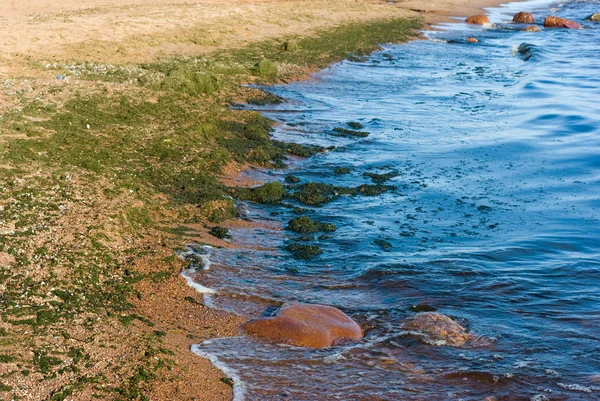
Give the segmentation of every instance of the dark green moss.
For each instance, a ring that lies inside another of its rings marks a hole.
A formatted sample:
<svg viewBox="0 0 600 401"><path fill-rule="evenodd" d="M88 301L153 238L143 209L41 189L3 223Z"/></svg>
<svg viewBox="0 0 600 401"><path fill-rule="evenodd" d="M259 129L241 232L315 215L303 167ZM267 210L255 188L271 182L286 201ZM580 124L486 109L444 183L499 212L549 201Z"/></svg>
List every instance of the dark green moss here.
<svg viewBox="0 0 600 401"><path fill-rule="evenodd" d="M336 187L330 184L311 182L300 186L298 190L291 195L291 197L306 205L313 205L318 206L332 201L337 195Z"/></svg>
<svg viewBox="0 0 600 401"><path fill-rule="evenodd" d="M299 183L301 181L300 178L297 177L293 175L289 175L285 177L285 181L288 183Z"/></svg>
<svg viewBox="0 0 600 401"><path fill-rule="evenodd" d="M305 234L317 232L321 231L328 232L332 232L336 230L336 226L331 223L323 223L317 222L311 219L306 216L300 216L300 217L290 220L286 228L297 233Z"/></svg>
<svg viewBox="0 0 600 401"><path fill-rule="evenodd" d="M203 303L198 301L193 297L189 296L186 296L184 299L189 302L193 304L202 305L203 305Z"/></svg>
<svg viewBox="0 0 600 401"><path fill-rule="evenodd" d="M359 123L361 122L356 122L352 121L354 122L348 122L347 124L351 129L356 130L360 130L364 128L363 124Z"/></svg>
<svg viewBox="0 0 600 401"><path fill-rule="evenodd" d="M5 354L0 354L0 363L8 363L12 362L16 359L14 356Z"/></svg>
<svg viewBox="0 0 600 401"><path fill-rule="evenodd" d="M220 239L230 238L231 236L229 232L229 229L219 226L214 226L216 227L212 227L209 233L213 236Z"/></svg>
<svg viewBox="0 0 600 401"><path fill-rule="evenodd" d="M391 179L399 175L399 173L394 171L389 173L383 174L370 173L370 172L363 173L363 176L369 177L376 184L382 184Z"/></svg>
<svg viewBox="0 0 600 401"><path fill-rule="evenodd" d="M352 130L345 128L341 127L337 127L332 130L333 134L337 136L350 137L358 137L363 138L369 136L369 133L364 131L360 131Z"/></svg>
<svg viewBox="0 0 600 401"><path fill-rule="evenodd" d="M229 386L233 387L234 383L234 382L233 378L223 377L224 378L220 378L220 381L225 384Z"/></svg>
<svg viewBox="0 0 600 401"><path fill-rule="evenodd" d="M484 213L488 213L492 211L493 210L492 207L485 205L481 205L477 207L477 210Z"/></svg>
<svg viewBox="0 0 600 401"><path fill-rule="evenodd" d="M429 305L425 303L421 303L421 304L414 305L409 308L410 311L418 313L423 312L432 312L437 310L436 308Z"/></svg>
<svg viewBox="0 0 600 401"><path fill-rule="evenodd" d="M351 171L349 168L345 167L335 167L334 170L334 174L337 175L345 175L350 173Z"/></svg>
<svg viewBox="0 0 600 401"><path fill-rule="evenodd" d="M389 241L381 239L377 239L372 243L378 246L383 250L387 252L389 252L393 247L391 243Z"/></svg>
<svg viewBox="0 0 600 401"><path fill-rule="evenodd" d="M317 246L301 244L294 243L286 246L286 250L291 253L294 258L300 260L309 260L323 253L322 249Z"/></svg>
<svg viewBox="0 0 600 401"><path fill-rule="evenodd" d="M303 145L295 143L289 143L278 141L272 141L273 145L288 154L300 157L308 157L333 149L332 147L328 148L312 145Z"/></svg>
<svg viewBox="0 0 600 401"><path fill-rule="evenodd" d="M378 185L371 185L363 184L356 188L358 194L366 196L377 196L381 194L389 191L394 189L396 188L392 186Z"/></svg>
<svg viewBox="0 0 600 401"><path fill-rule="evenodd" d="M265 92L262 92L262 95L260 96L248 98L247 101L250 104L262 106L265 105L269 105L273 104L274 105L279 104L283 102L282 98L274 94Z"/></svg>
<svg viewBox="0 0 600 401"><path fill-rule="evenodd" d="M285 190L282 184L278 182L271 182L255 188L235 188L232 194L239 199L260 203L272 203L281 201L286 194Z"/></svg>

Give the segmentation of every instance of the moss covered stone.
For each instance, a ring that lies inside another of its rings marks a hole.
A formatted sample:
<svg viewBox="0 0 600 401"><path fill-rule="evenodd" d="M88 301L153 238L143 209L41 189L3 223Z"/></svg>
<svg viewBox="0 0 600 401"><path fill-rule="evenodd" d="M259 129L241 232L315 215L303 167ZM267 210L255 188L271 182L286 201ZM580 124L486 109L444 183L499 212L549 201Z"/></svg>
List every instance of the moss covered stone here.
<svg viewBox="0 0 600 401"><path fill-rule="evenodd" d="M345 128L341 127L337 127L332 130L334 136L353 137L358 137L363 138L369 136L369 133L364 131L358 131Z"/></svg>
<svg viewBox="0 0 600 401"><path fill-rule="evenodd" d="M298 183L301 181L300 178L297 177L293 175L289 175L285 177L285 181L288 183L293 183L291 184Z"/></svg>
<svg viewBox="0 0 600 401"><path fill-rule="evenodd" d="M294 258L300 260L309 260L323 253L322 249L317 246L301 244L294 243L286 246L286 250L291 253Z"/></svg>
<svg viewBox="0 0 600 401"><path fill-rule="evenodd" d="M335 167L334 170L334 174L337 175L343 175L348 174L352 171L349 168L345 167Z"/></svg>
<svg viewBox="0 0 600 401"><path fill-rule="evenodd" d="M382 184L391 179L399 175L399 173L395 171L383 174L379 174L367 172L363 174L365 176L371 178L372 181L376 184Z"/></svg>
<svg viewBox="0 0 600 401"><path fill-rule="evenodd" d="M213 236L220 239L230 238L231 236L229 230L229 229L219 226L214 226L216 227L212 227L209 233Z"/></svg>
<svg viewBox="0 0 600 401"><path fill-rule="evenodd" d="M321 223L313 220L306 216L301 216L291 220L288 224L287 228L292 231L304 234L318 232L320 231L325 232L332 232L337 229L335 225L331 223Z"/></svg>
<svg viewBox="0 0 600 401"><path fill-rule="evenodd" d="M252 188L238 188L234 190L234 195L240 199L260 203L274 203L280 201L286 194L285 190L282 184L278 182L271 182L258 187Z"/></svg>
<svg viewBox="0 0 600 401"><path fill-rule="evenodd" d="M364 128L363 124L359 123L361 122L356 122L352 121L354 122L348 122L347 124L351 129L356 130L360 130Z"/></svg>

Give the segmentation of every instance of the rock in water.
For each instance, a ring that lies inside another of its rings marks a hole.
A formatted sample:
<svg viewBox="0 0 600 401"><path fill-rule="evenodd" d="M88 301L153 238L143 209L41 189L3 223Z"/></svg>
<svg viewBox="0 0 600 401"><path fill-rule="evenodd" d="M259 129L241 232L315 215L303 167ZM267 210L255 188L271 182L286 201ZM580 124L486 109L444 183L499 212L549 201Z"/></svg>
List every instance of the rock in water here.
<svg viewBox="0 0 600 401"><path fill-rule="evenodd" d="M435 345L439 345L462 346L474 337L468 333L467 329L447 316L436 312L424 312L416 315L405 322L403 326L404 329L423 335L425 342Z"/></svg>
<svg viewBox="0 0 600 401"><path fill-rule="evenodd" d="M522 30L529 32L539 32L542 30L537 26L529 26L527 27Z"/></svg>
<svg viewBox="0 0 600 401"><path fill-rule="evenodd" d="M475 16L471 16L466 19L466 22L470 24L475 24L482 25L490 22L488 17L484 15L473 15Z"/></svg>
<svg viewBox="0 0 600 401"><path fill-rule="evenodd" d="M600 22L600 13L597 13L592 15L585 19L587 19L591 21Z"/></svg>
<svg viewBox="0 0 600 401"><path fill-rule="evenodd" d="M512 21L515 23L524 23L531 24L535 23L535 20L532 14L525 12L520 12L516 14L515 14Z"/></svg>
<svg viewBox="0 0 600 401"><path fill-rule="evenodd" d="M544 27L551 28L560 28L577 29L581 28L579 24L573 21L566 19L554 16L550 16L545 19L544 23Z"/></svg>
<svg viewBox="0 0 600 401"><path fill-rule="evenodd" d="M273 341L286 343L302 347L323 348L331 346L347 340L360 340L363 336L363 331L357 323L337 308L328 306L297 303L285 304L278 309L274 316L255 319L245 323L242 327L248 334L268 339Z"/></svg>
<svg viewBox="0 0 600 401"><path fill-rule="evenodd" d="M467 39L467 42L470 43L477 43L480 41L477 38L471 37Z"/></svg>

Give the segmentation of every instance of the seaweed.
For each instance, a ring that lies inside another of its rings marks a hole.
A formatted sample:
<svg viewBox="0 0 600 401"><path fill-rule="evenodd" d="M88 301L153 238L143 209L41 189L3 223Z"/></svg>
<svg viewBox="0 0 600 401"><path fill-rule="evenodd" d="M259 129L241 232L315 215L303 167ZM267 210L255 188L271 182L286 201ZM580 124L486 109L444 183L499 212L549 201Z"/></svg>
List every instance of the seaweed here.
<svg viewBox="0 0 600 401"><path fill-rule="evenodd" d="M294 244L287 245L285 249L292 254L295 259L302 260L309 260L313 258L322 254L323 252L321 248L317 246L293 243Z"/></svg>
<svg viewBox="0 0 600 401"><path fill-rule="evenodd" d="M282 200L286 193L282 184L278 182L271 182L255 188L237 188L233 189L233 195L237 197L238 199L250 201L258 203L275 203Z"/></svg>
<svg viewBox="0 0 600 401"><path fill-rule="evenodd" d="M399 175L399 173L395 171L383 174L379 174L367 172L363 173L363 176L369 177L374 183L378 184L382 184L391 179Z"/></svg>
<svg viewBox="0 0 600 401"><path fill-rule="evenodd" d="M306 216L300 216L289 221L287 228L288 229L297 233L305 234L319 232L333 232L337 229L335 225L331 223L322 223L315 221L311 219Z"/></svg>
<svg viewBox="0 0 600 401"><path fill-rule="evenodd" d="M229 230L229 229L219 226L214 226L216 227L212 227L209 233L213 236L220 239L230 238L231 236Z"/></svg>
<svg viewBox="0 0 600 401"><path fill-rule="evenodd" d="M363 138L369 136L369 132L363 131L358 131L345 128L341 127L337 127L332 130L334 136L351 137L356 137Z"/></svg>

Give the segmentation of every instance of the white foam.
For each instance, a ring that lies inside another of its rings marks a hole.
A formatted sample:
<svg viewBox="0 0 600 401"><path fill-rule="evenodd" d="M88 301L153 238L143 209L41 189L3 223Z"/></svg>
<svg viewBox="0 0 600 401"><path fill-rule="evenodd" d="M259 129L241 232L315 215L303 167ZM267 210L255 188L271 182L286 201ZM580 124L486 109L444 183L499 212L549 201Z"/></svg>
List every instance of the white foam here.
<svg viewBox="0 0 600 401"><path fill-rule="evenodd" d="M198 355L207 359L218 369L225 374L226 377L233 379L234 384L233 387L233 401L244 401L246 398L246 387L235 370L232 369L222 362L220 361L218 357L212 354L208 353L201 349L201 344L195 344L190 347L192 352ZM203 343L208 344L212 342L212 340L208 340Z"/></svg>
<svg viewBox="0 0 600 401"><path fill-rule="evenodd" d="M583 392L587 393L591 393L592 389L589 388L578 384L568 384L560 383L561 382L557 383L559 387L569 390Z"/></svg>
<svg viewBox="0 0 600 401"><path fill-rule="evenodd" d="M186 269L181 272L181 276L185 279L187 284L198 292L204 294L215 294L216 290L210 288L202 285L194 281L192 274L195 274L196 271L192 269Z"/></svg>

